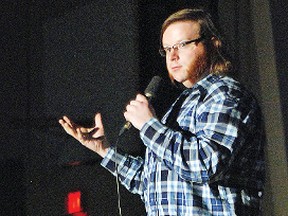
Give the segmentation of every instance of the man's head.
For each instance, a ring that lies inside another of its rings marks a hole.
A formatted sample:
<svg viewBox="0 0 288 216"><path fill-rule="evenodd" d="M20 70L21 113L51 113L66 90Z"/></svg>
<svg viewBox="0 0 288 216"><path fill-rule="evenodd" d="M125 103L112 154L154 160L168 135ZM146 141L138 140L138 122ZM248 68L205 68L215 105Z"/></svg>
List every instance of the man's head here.
<svg viewBox="0 0 288 216"><path fill-rule="evenodd" d="M222 42L219 34L208 13L200 9L184 9L173 14L165 20L162 26L161 35L161 44L160 53L166 57L166 63L170 78L173 82L175 80L178 82L183 83L187 88L192 87L194 83L198 81L204 73L210 73L221 74L227 72L230 67L230 62L225 59L221 53Z"/></svg>

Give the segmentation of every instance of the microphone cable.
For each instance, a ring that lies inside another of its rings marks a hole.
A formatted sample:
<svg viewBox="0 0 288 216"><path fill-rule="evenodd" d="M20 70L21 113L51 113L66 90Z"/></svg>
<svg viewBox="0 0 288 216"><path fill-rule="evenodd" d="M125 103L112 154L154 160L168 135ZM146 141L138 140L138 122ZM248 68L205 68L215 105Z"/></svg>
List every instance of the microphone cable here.
<svg viewBox="0 0 288 216"><path fill-rule="evenodd" d="M149 103L151 102L152 98L154 98L157 92L163 83L163 82L162 78L158 76L154 76L146 88L144 92L144 93L147 98ZM118 165L116 161L115 166L116 184L117 195L118 203L118 210L119 216L122 216L121 197L120 188L120 182L118 170ZM118 135L114 148L115 153L117 156L117 149L120 139L120 138L123 133L131 128L131 123L127 121L121 129Z"/></svg>
<svg viewBox="0 0 288 216"><path fill-rule="evenodd" d="M122 216L121 198L120 185L120 183L118 169L118 164L119 163L115 162L115 175L116 173L115 180L116 184L117 200L117 204L118 212L119 216ZM120 139L120 136L118 135L115 145L115 146L114 150L116 155L117 155L117 150Z"/></svg>

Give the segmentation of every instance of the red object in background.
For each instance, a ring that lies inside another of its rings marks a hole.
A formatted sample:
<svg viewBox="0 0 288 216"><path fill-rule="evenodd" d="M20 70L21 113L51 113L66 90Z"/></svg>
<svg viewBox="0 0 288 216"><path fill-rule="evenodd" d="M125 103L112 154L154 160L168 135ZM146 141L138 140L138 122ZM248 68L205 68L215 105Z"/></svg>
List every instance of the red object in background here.
<svg viewBox="0 0 288 216"><path fill-rule="evenodd" d="M70 214L77 213L82 211L81 202L81 191L75 191L77 192L72 192L68 193L67 200L67 213Z"/></svg>
<svg viewBox="0 0 288 216"><path fill-rule="evenodd" d="M88 214L84 212L82 212L83 208L82 209L81 198L81 191L75 191L73 192L69 192L66 199L66 209L68 214L72 216L88 216Z"/></svg>

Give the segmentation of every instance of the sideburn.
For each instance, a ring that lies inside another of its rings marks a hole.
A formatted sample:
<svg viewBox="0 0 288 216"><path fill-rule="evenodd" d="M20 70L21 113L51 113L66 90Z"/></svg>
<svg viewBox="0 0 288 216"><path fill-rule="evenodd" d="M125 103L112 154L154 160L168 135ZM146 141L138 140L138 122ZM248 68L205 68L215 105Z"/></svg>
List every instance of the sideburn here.
<svg viewBox="0 0 288 216"><path fill-rule="evenodd" d="M208 60L207 55L201 55L200 57L199 55L195 63L193 68L189 71L189 80L193 83L195 83L199 81L203 76L203 75L207 74L207 73L209 70L208 64Z"/></svg>

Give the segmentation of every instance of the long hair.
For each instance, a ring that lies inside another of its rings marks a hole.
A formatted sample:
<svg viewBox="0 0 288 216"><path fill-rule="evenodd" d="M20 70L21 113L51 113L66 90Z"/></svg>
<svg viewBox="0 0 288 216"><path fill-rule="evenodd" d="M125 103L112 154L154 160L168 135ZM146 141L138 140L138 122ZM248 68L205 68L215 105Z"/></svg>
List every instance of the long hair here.
<svg viewBox="0 0 288 216"><path fill-rule="evenodd" d="M203 43L207 51L208 56L209 73L218 74L224 74L231 69L231 62L225 58L222 48L222 40L220 35L211 18L210 14L201 9L183 9L169 16L164 22L162 26L160 38L160 43L162 47L162 41L163 35L166 29L173 23L183 21L193 21L199 23L200 29L200 36L204 38Z"/></svg>

